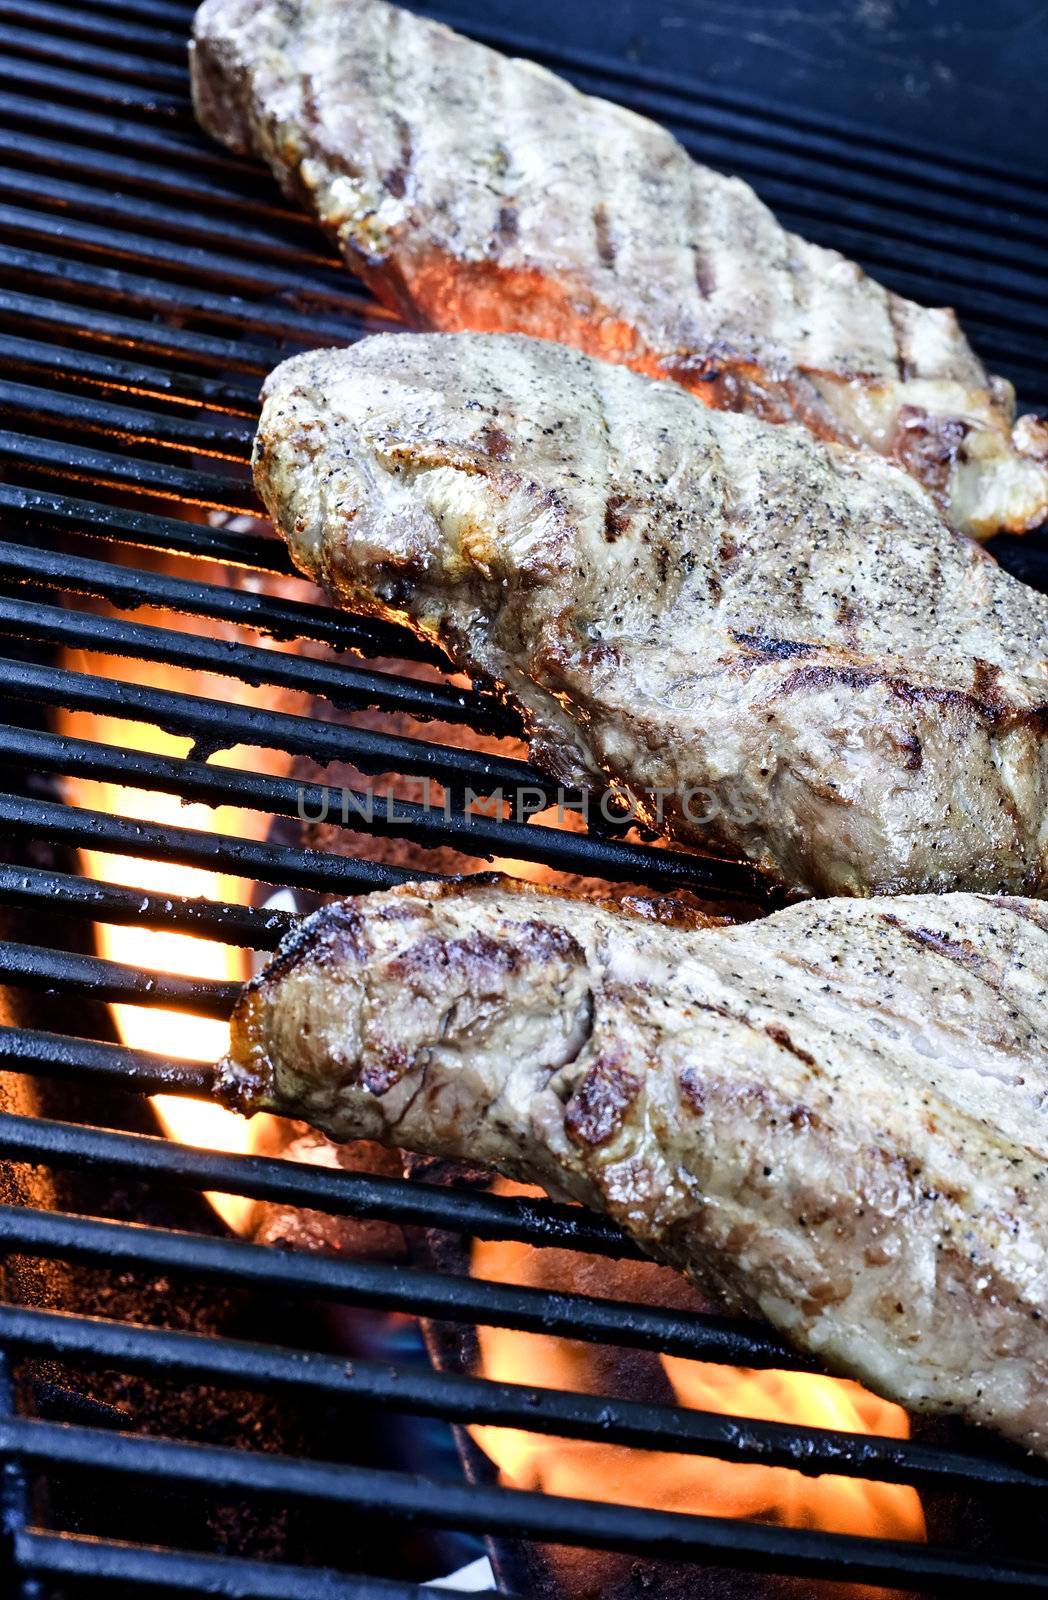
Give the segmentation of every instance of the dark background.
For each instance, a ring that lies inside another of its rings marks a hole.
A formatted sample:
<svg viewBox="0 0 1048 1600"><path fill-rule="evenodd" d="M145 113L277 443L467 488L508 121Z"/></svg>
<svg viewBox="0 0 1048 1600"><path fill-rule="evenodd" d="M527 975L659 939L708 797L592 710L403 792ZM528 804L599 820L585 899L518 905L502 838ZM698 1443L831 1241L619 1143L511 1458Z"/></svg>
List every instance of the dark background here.
<svg viewBox="0 0 1048 1600"><path fill-rule="evenodd" d="M721 91L739 103L755 96L810 115L862 120L872 128L926 149L958 152L1048 175L1048 4L1041 0L818 0L762 4L755 0L526 0L449 0L419 7L478 35L489 29L544 40L551 47L598 53Z"/></svg>

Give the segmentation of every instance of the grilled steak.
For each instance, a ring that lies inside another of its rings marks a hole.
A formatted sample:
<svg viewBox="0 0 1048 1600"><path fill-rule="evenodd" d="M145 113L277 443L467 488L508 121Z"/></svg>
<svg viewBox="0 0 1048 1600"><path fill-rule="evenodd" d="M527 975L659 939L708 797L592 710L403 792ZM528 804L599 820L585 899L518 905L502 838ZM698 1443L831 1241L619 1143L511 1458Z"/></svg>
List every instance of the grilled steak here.
<svg viewBox="0 0 1048 1600"><path fill-rule="evenodd" d="M513 60L380 0L207 0L196 16L191 57L195 108L202 126L233 149L264 157L289 195L305 204L336 239L351 267L412 323L432 329L524 332L578 345L593 355L681 381L713 406L803 422L821 436L895 456L935 494L953 526L980 536L1035 526L1048 514L1048 427L1027 416L1015 425L1011 385L987 375L948 310L927 310L886 291L840 255L788 234L745 183L697 165L667 131L606 101L590 98L532 63Z"/></svg>
<svg viewBox="0 0 1048 1600"><path fill-rule="evenodd" d="M945 528L922 489L890 462L819 441L802 429L707 409L686 392L549 342L502 335L388 335L285 362L268 380L256 447L256 482L297 563L345 605L403 622L444 645L460 667L504 684L528 717L535 759L560 781L593 788L606 774L638 796L645 818L679 838L752 859L784 884L824 894L959 888L1045 893L1048 878L1048 601L1011 578L969 541Z"/></svg>
<svg viewBox="0 0 1048 1600"><path fill-rule="evenodd" d="M679 1268L735 1312L762 1314L801 1348L913 1410L952 1412L1048 1455L1048 908L1036 901L962 896L809 902L741 927L679 928L496 880L420 885L327 907L307 921L239 1002L221 1082L232 1103L310 1120L338 1141L361 1137L493 1166L606 1211L651 1254Z"/></svg>

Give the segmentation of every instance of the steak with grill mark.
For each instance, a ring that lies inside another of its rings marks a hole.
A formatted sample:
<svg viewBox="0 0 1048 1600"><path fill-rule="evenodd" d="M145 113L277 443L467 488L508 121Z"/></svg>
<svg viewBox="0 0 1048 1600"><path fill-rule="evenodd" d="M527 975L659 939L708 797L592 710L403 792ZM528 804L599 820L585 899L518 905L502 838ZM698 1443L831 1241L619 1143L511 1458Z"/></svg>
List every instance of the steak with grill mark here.
<svg viewBox="0 0 1048 1600"><path fill-rule="evenodd" d="M784 885L822 894L967 889L1045 893L1048 879L1048 603L943 524L919 486L888 461L821 442L800 428L707 409L686 392L549 342L506 335L381 335L343 351L309 353L284 364L267 380L255 454L256 483L298 565L349 607L405 623L446 648L458 666L504 685L528 717L534 759L563 783L593 788L609 777L632 791L646 819L684 841L748 857Z"/></svg>
<svg viewBox="0 0 1048 1600"><path fill-rule="evenodd" d="M514 60L379 0L207 0L196 15L191 60L196 113L206 130L235 150L264 157L289 195L307 206L338 242L350 266L412 323L429 329L519 332L553 338L652 375L677 379L715 407L802 422L821 436L895 456L932 491L953 526L978 536L1036 526L1048 513L1048 427L1029 416L1015 424L1012 386L987 374L947 309L925 309L884 289L842 256L786 232L746 183L696 164L666 129L608 102L586 96L533 63Z"/></svg>
<svg viewBox="0 0 1048 1600"><path fill-rule="evenodd" d="M1048 910L1041 902L964 895L808 902L742 927L675 926L497 880L418 885L326 907L306 922L239 1002L220 1083L230 1103L309 1120L338 1141L361 1137L494 1167L608 1213L652 1255L681 1269L734 1312L763 1315L800 1348L912 1410L952 1413L1048 1455Z"/></svg>

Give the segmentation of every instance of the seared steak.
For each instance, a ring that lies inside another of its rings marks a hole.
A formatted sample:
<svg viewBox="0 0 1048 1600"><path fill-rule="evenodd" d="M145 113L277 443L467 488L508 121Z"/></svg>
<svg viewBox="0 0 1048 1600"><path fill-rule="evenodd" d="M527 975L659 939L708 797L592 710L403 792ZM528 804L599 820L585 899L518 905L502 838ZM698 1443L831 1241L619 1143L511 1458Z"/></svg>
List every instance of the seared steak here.
<svg viewBox="0 0 1048 1600"><path fill-rule="evenodd" d="M845 258L786 232L745 183L695 164L667 130L606 101L587 97L532 63L513 60L380 0L207 0L197 13L191 56L195 108L202 126L233 149L265 158L289 195L305 204L337 240L350 266L412 323L432 329L521 332L553 338L652 375L676 378L713 406L803 422L823 437L870 448L900 460L935 494L952 525L979 536L1036 526L1048 513L1048 427L1027 416L1015 426L1011 385L987 375L949 310L927 310L886 291Z"/></svg>
<svg viewBox="0 0 1048 1600"><path fill-rule="evenodd" d="M1048 908L1036 901L962 896L809 902L741 927L675 927L496 880L421 885L327 907L306 922L239 1002L221 1082L231 1103L308 1120L339 1141L360 1137L491 1165L607 1212L652 1255L681 1269L733 1311L764 1316L802 1349L912 1410L953 1413L1048 1455Z"/></svg>
<svg viewBox="0 0 1048 1600"><path fill-rule="evenodd" d="M389 335L288 361L268 379L256 446L256 483L297 563L345 605L404 622L445 646L458 666L504 684L528 716L535 759L562 782L592 787L608 777L633 791L647 819L682 839L750 858L785 885L823 894L960 888L1045 893L1048 874L1048 601L1011 578L969 541L945 528L920 487L887 460L821 442L802 429L709 410L684 391L548 342L498 335Z"/></svg>

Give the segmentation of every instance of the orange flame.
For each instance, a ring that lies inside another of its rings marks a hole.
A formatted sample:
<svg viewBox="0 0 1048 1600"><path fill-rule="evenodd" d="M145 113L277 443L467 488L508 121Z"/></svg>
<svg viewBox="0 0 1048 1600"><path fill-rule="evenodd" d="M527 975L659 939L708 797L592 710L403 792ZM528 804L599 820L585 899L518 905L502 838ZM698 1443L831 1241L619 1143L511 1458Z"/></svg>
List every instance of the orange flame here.
<svg viewBox="0 0 1048 1600"><path fill-rule="evenodd" d="M212 980L241 982L250 976L248 952L181 932L99 923L95 931L100 956L151 972ZM258 814L231 806L212 807L182 801L177 795L73 777L65 781L65 798L72 804L139 821L262 839L268 824ZM251 885L242 879L206 869L85 849L79 853L84 871L96 879L165 896L247 904ZM116 1003L111 1009L120 1039L127 1045L193 1061L214 1063L228 1048L228 1026L222 1021L171 1009ZM154 688L174 689L227 702L234 694L239 704L259 703L272 706L272 695L208 674L132 659L101 657L71 650L63 655L66 667ZM161 1094L151 1100L164 1132L180 1142L234 1155L251 1151L260 1131L246 1120L210 1102ZM58 719L61 733L117 748L179 758L189 755L191 741L154 726L93 713L61 711ZM247 1232L256 1202L234 1195L207 1194L209 1202L233 1231ZM252 750L250 766L283 772L287 758ZM211 756L212 765L242 765L245 752L234 748ZM241 632L212 621L208 632L236 640ZM161 626L177 626L180 619L158 611L150 620ZM176 561L163 557L164 568L176 569ZM106 607L108 615L124 614ZM214 576L229 577L222 568Z"/></svg>
<svg viewBox="0 0 1048 1600"><path fill-rule="evenodd" d="M96 932L99 954L109 959L158 973L241 982L248 976L245 952L184 933L98 923ZM119 1036L125 1045L208 1064L218 1059L228 1046L228 1025L220 1020L168 1009L116 1003L111 1008ZM125 857L91 849L80 852L85 872L100 880L174 897L243 901L240 882L210 871L178 864ZM250 1123L214 1104L172 1095L152 1096L152 1104L167 1136L186 1144L228 1153L247 1153L251 1140ZM75 803L115 815L178 826L204 828L214 825L214 815L207 807L181 804L177 797L77 779L73 786ZM208 1194L208 1198L227 1225L236 1231L245 1231L255 1202L234 1195ZM175 743L151 728L149 748L155 753L172 753Z"/></svg>
<svg viewBox="0 0 1048 1600"><path fill-rule="evenodd" d="M510 1486L650 1508L744 1518L808 1528L909 1540L926 1537L919 1495L910 1487L827 1475L813 1478L789 1469L561 1438L481 1425L469 1430ZM644 1382L682 1405L714 1413L901 1438L909 1436L909 1419L902 1409L871 1394L856 1383L807 1373L734 1369L715 1364L664 1356L638 1358L650 1364ZM608 1392L602 1354L589 1345L559 1337L481 1326L477 1331L482 1375L495 1380L586 1392ZM539 1251L516 1243L476 1241L471 1266L480 1278L559 1289L579 1282L579 1273L606 1275L608 1264L558 1251ZM542 1193L500 1180L497 1192L516 1194ZM610 1292L597 1276L585 1286ZM642 1281L649 1284L657 1269L645 1266Z"/></svg>

